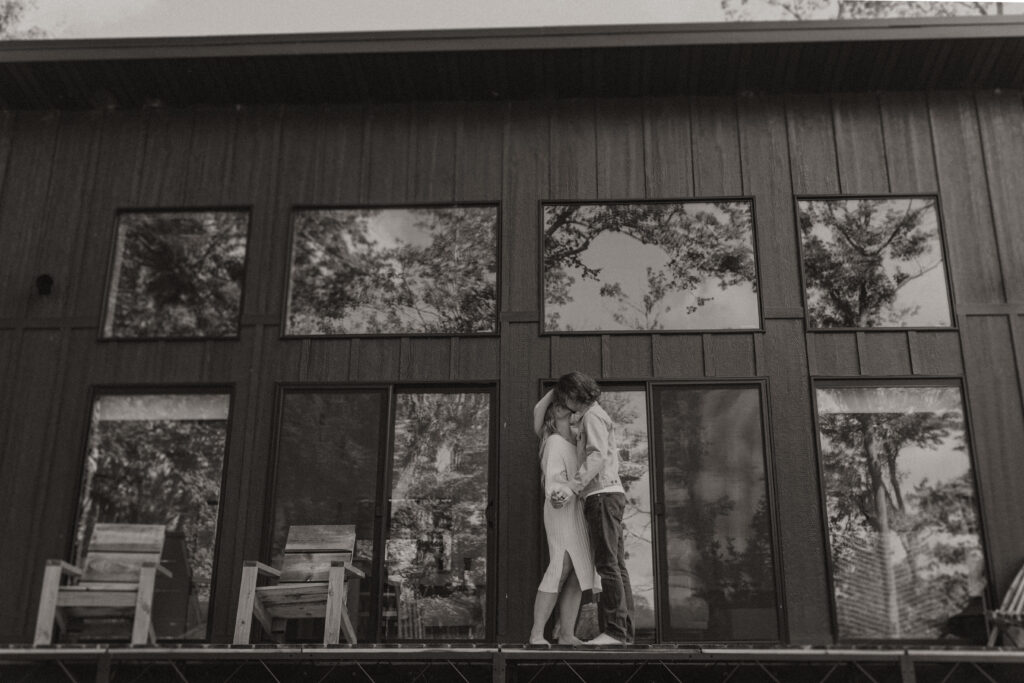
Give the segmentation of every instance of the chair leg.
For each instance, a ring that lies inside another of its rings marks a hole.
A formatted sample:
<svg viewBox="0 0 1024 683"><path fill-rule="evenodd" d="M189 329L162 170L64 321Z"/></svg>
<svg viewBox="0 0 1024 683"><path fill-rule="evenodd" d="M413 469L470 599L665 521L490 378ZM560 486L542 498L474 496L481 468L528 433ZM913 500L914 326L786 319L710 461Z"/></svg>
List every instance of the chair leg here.
<svg viewBox="0 0 1024 683"><path fill-rule="evenodd" d="M138 588L136 598L136 605L132 628L131 645L144 645L149 642L152 620L152 604L155 585L156 565L148 562L143 564L140 571Z"/></svg>
<svg viewBox="0 0 1024 683"><path fill-rule="evenodd" d="M241 581L239 591L239 596L233 640L233 644L240 645L249 643L255 606L255 593L259 569L255 566L243 566Z"/></svg>
<svg viewBox="0 0 1024 683"><path fill-rule="evenodd" d="M347 605L347 592L345 570L344 563L332 564L328 576L328 594L325 613L324 645L339 644L341 635L343 631L348 642L353 645L357 643L356 634L348 614Z"/></svg>
<svg viewBox="0 0 1024 683"><path fill-rule="evenodd" d="M57 609L57 603L62 572L60 561L46 563L44 573L37 615L36 627L33 642L33 646L48 645L52 643L54 627Z"/></svg>

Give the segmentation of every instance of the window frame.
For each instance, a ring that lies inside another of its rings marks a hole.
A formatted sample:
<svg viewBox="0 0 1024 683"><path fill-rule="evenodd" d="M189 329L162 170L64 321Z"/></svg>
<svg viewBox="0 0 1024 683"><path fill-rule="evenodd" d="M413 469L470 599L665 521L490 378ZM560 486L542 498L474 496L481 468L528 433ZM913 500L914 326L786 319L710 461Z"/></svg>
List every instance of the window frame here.
<svg viewBox="0 0 1024 683"><path fill-rule="evenodd" d="M776 603L775 608L778 636L777 640L730 640L725 642L737 644L777 646L788 642L788 602L786 597L777 494L777 479L774 465L775 451L770 419L770 379L765 376L750 377L686 379L682 380L657 380L649 382L652 390L657 387L709 388L718 389L737 387L757 388L759 398L765 484L765 492L769 517L769 531L772 550L772 565ZM664 549L667 544L665 525L665 506L663 498L659 498L658 506L660 519L658 523L659 542L663 547L657 572L661 580L668 582L667 554ZM668 634L672 631L668 619L668 604L663 601L660 605L659 625L663 633ZM664 459L657 458L658 484L663 490L663 478ZM653 390L648 395L651 407L650 416L652 423L652 449L654 432ZM669 641L703 645L720 641Z"/></svg>
<svg viewBox="0 0 1024 683"><path fill-rule="evenodd" d="M644 198L594 199L590 200L543 198L537 201L537 223L538 247L536 280L538 284L537 303L537 318L540 337L561 336L699 334L744 334L765 332L765 313L763 297L763 279L759 241L756 198L753 194L741 195L706 195L677 198ZM545 330L545 315L544 256L545 206L582 206L640 204L687 204L716 202L748 202L751 210L751 237L757 288L755 292L758 311L756 326L739 328L678 328L630 330L626 329L558 330Z"/></svg>
<svg viewBox="0 0 1024 683"><path fill-rule="evenodd" d="M923 376L917 375L858 376L810 376L810 389L814 454L818 478L820 524L822 528L831 633L834 643L855 646L885 647L921 645L932 646L944 642L939 639L909 638L857 638L843 639L839 634L831 535L828 528L825 472L819 423L818 389L840 388L931 387L957 388L960 393L966 444L970 450L969 457L977 509L979 530L978 537L983 546L986 584L983 593L986 604L998 604L993 602L995 587L988 529L985 518L984 492L979 480L977 452L964 377L948 375Z"/></svg>
<svg viewBox="0 0 1024 683"><path fill-rule="evenodd" d="M937 191L933 193L896 193L888 192L840 194L793 194L794 223L798 254L798 263L801 299L805 332L810 333L868 332L955 331L959 329L956 300L949 259L950 251L947 246L945 222L940 195ZM821 201L852 201L869 199L884 200L917 199L932 199L936 210L937 236L942 257L943 273L947 296L947 307L951 323L947 326L885 326L863 327L814 327L811 323L808 301L803 236L800 228L801 210L800 202Z"/></svg>
<svg viewBox="0 0 1024 683"><path fill-rule="evenodd" d="M207 607L206 630L203 640L161 639L162 644L210 643L218 608L217 586L220 578L224 548L223 538L225 509L230 480L228 475L231 464L232 435L235 424L236 404L236 383L133 383L128 384L98 384L90 385L87 392L86 415L80 440L77 476L77 494L72 502L71 525L65 545L64 557L74 559L77 543L77 531L80 521L80 511L93 424L92 414L98 399L103 396L131 395L182 395L193 394L226 395L228 399L228 411L225 438L224 460L222 466L216 526L217 534L213 550L212 569L210 579L210 599Z"/></svg>
<svg viewBox="0 0 1024 683"><path fill-rule="evenodd" d="M104 287L102 291L103 298L97 330L97 342L146 342L169 341L207 342L214 341L237 341L241 338L245 315L246 295L250 273L252 225L254 211L251 205L232 205L202 205L183 207L179 206L163 207L156 206L120 207L115 210ZM118 257L118 238L122 216L129 214L159 214L229 213L241 213L246 216L244 272L242 280L237 315L235 316L236 330L234 335L212 336L193 335L189 336L123 336L115 335L105 336L104 331L110 309L111 290Z"/></svg>
<svg viewBox="0 0 1024 683"><path fill-rule="evenodd" d="M369 629L373 634L372 643L400 644L424 640L383 639L381 631L381 607L385 583L386 543L390 529L391 509L390 502L391 470L394 454L394 433L397 396L402 393L487 393L490 399L488 435L489 441L486 518L487 528L487 587L485 593L484 638L454 642L470 647L495 641L497 625L498 583L502 568L498 565L499 506L500 488L498 484L500 424L499 401L500 391L497 381L473 381L463 382L438 380L433 381L351 382L276 382L274 386L274 412L271 428L271 442L267 468L260 545L260 560L270 564L273 544L273 524L277 501L277 486L281 455L281 436L285 397L289 392L310 393L324 393L358 391L383 392L385 404L382 419L380 444L383 452L378 454L378 467L375 491L372 575Z"/></svg>
<svg viewBox="0 0 1024 683"><path fill-rule="evenodd" d="M283 340L370 338L374 339L399 338L500 337L502 314L501 304L502 280L502 228L503 218L501 201L483 200L482 201L385 203L293 204L289 210L288 239L286 247L286 259L284 267L280 319L279 338ZM291 334L287 330L292 288L292 270L296 233L296 217L300 212L311 211L415 210L424 209L481 208L493 207L495 211L495 302L494 329L489 332L394 332L383 333L369 332L318 334L301 333Z"/></svg>

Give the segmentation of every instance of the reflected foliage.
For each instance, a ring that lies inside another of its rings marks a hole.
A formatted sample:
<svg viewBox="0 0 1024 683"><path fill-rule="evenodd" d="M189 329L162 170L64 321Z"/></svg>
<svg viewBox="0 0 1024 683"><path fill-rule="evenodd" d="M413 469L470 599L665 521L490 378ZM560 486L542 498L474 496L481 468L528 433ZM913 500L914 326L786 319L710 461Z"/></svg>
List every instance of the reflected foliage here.
<svg viewBox="0 0 1024 683"><path fill-rule="evenodd" d="M569 307L586 306L593 317L591 329L669 329L689 327L686 318L704 307L715 308L717 292L745 286L753 297L757 287L753 244L751 203L747 202L693 202L679 203L552 205L544 206L544 280L545 330L574 330L574 325L565 315ZM582 290L588 281L596 284L598 298L588 300ZM612 273L630 269L629 281ZM756 312L743 326L757 326ZM609 236L627 238L610 245Z"/></svg>
<svg viewBox="0 0 1024 683"><path fill-rule="evenodd" d="M76 552L80 556L88 552L86 544L96 523L157 523L166 525L168 531L181 533L189 577L175 576L176 580L191 583L192 598L198 601L183 632L159 635L182 638L205 638L205 606L209 599L209 581L212 575L222 472L227 434L227 420L157 419L127 420L94 420L91 431L85 477L79 508ZM155 614L159 631L161 614Z"/></svg>
<svg viewBox="0 0 1024 683"><path fill-rule="evenodd" d="M481 639L484 635L487 540L486 514L490 443L490 395L486 393L410 393L397 396L391 498L391 515L388 551L388 576L402 579L409 618L417 620L405 634L430 639Z"/></svg>
<svg viewBox="0 0 1024 683"><path fill-rule="evenodd" d="M217 337L237 335L244 273L248 216L243 213L125 213L120 216L118 228L118 250L109 296L104 335L116 337Z"/></svg>
<svg viewBox="0 0 1024 683"><path fill-rule="evenodd" d="M299 335L377 333L484 333L496 330L497 210L493 206L409 209L313 210L296 212L286 333Z"/></svg>
<svg viewBox="0 0 1024 683"><path fill-rule="evenodd" d="M908 1L820 0L722 0L721 4L726 21L755 20L797 20L858 19L914 17L984 16L1000 15L1004 12L1001 2L930 2Z"/></svg>
<svg viewBox="0 0 1024 683"><path fill-rule="evenodd" d="M935 397L954 391L947 388L888 388L869 389L854 401L843 389L819 390L819 396L826 394L834 407L819 417L837 612L841 638L936 638L948 636L947 621L964 609L971 597L969 586L970 557L981 557L975 490L964 439L962 412L958 410L934 411ZM889 412L863 412L865 403L873 401L877 409L898 408Z"/></svg>
<svg viewBox="0 0 1024 683"><path fill-rule="evenodd" d="M758 389L696 389L666 388L657 390L655 404L660 452L664 453L665 524L668 577L669 621L676 637L698 640L778 640L775 580L762 439Z"/></svg>
<svg viewBox="0 0 1024 683"><path fill-rule="evenodd" d="M841 199L800 202L800 227L803 244L803 265L811 327L864 327L950 324L935 203L932 199ZM926 292L908 286L932 273Z"/></svg>

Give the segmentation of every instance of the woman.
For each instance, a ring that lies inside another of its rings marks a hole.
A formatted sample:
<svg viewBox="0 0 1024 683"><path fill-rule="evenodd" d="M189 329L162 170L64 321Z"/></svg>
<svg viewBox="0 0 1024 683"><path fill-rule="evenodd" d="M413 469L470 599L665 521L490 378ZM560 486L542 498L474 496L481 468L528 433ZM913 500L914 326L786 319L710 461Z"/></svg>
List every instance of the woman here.
<svg viewBox="0 0 1024 683"><path fill-rule="evenodd" d="M576 645L582 643L575 635L575 624L583 591L594 588L594 570L582 505L567 484L578 468L575 440L570 427L570 409L553 402L553 391L549 391L534 408L534 428L541 440L541 470L545 499L543 511L550 561L538 588L533 615L534 619L529 642L533 645L549 645L542 632L557 602L559 606L559 623L555 630L558 635L557 643L564 645Z"/></svg>

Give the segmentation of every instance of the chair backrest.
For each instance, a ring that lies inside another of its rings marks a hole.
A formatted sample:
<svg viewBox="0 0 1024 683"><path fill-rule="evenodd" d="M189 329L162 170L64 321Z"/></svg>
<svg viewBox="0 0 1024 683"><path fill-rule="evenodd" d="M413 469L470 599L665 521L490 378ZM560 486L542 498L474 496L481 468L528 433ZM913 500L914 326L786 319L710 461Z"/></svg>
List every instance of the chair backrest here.
<svg viewBox="0 0 1024 683"><path fill-rule="evenodd" d="M302 525L290 527L282 559L280 583L327 581L331 563L335 561L352 562L356 536L355 525Z"/></svg>
<svg viewBox="0 0 1024 683"><path fill-rule="evenodd" d="M1018 617L1024 616L1024 566L1022 566L1016 575L1010 587L1005 594L1003 601L998 611L1007 615L1015 615Z"/></svg>
<svg viewBox="0 0 1024 683"><path fill-rule="evenodd" d="M94 528L83 564L83 575L80 583L138 583L141 565L146 562L159 563L163 549L165 536L165 526L157 524L121 524L97 523Z"/></svg>

